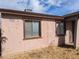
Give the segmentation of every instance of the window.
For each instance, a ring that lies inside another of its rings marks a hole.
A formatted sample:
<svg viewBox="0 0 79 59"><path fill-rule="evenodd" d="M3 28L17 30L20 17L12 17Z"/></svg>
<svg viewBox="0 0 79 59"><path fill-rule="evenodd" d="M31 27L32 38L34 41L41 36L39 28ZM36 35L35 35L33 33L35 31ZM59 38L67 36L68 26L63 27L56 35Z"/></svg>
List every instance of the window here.
<svg viewBox="0 0 79 59"><path fill-rule="evenodd" d="M41 32L40 25L40 21L27 21L29 20L25 21L25 34L24 32L25 38L31 38L40 37L40 30Z"/></svg>
<svg viewBox="0 0 79 59"><path fill-rule="evenodd" d="M63 21L59 21L57 22L56 23L56 35L60 36L65 35L65 22Z"/></svg>

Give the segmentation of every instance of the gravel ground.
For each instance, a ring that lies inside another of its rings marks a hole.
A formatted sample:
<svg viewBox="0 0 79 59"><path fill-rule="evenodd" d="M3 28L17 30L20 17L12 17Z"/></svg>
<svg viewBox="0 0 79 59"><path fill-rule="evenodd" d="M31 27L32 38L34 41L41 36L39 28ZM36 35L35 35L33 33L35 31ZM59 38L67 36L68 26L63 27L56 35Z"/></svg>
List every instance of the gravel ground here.
<svg viewBox="0 0 79 59"><path fill-rule="evenodd" d="M2 59L79 59L79 49L66 48L56 47L50 46L45 48L29 51L31 52L25 52L11 56L9 56Z"/></svg>

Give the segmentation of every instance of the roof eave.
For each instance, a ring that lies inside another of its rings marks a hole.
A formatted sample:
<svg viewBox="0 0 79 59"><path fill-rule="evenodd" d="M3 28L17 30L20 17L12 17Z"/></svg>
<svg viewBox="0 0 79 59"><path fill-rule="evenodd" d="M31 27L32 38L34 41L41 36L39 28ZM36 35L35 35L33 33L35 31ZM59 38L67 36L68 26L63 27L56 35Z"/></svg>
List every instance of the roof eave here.
<svg viewBox="0 0 79 59"><path fill-rule="evenodd" d="M43 14L31 12L27 12L15 10L5 9L0 9L0 12L6 14L11 14L16 15L25 16L38 17L42 18L55 19L61 19L61 20L65 18L61 16L49 15Z"/></svg>

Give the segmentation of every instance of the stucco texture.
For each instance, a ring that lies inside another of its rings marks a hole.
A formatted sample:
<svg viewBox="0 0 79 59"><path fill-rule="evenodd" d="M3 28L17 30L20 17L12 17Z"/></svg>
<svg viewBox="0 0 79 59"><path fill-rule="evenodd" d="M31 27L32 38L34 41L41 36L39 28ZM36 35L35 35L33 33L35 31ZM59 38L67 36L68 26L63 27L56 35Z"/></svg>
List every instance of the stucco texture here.
<svg viewBox="0 0 79 59"><path fill-rule="evenodd" d="M7 37L3 39L5 40L2 42L2 55L5 55L19 52L24 51L29 51L29 50L41 48L46 47L52 44L52 45L57 46L58 46L58 38L55 33L55 21L49 21L45 20L47 21L43 20L41 22L41 37L36 39L29 39L23 40L24 38L24 24L22 23L24 23L23 19L7 17L8 18L4 17L6 18L2 18L1 23L2 21L1 25L2 29L2 37Z"/></svg>

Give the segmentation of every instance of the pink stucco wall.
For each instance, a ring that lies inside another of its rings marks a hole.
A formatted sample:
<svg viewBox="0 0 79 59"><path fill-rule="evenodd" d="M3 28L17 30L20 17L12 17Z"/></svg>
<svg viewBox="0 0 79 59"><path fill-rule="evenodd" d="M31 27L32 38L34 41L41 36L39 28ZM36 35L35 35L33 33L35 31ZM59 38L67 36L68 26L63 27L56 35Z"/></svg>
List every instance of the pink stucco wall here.
<svg viewBox="0 0 79 59"><path fill-rule="evenodd" d="M66 31L65 40L65 44L71 44L73 38L72 37L72 21L67 21L66 24Z"/></svg>
<svg viewBox="0 0 79 59"><path fill-rule="evenodd" d="M48 21L42 20L41 23L41 37L37 39L31 39L23 40L24 38L24 34L23 29L24 31L23 26L23 20L21 19L16 19L18 18L13 19L12 17L12 19L6 18L2 18L2 22L1 26L2 28L2 34L3 32L2 36L7 38L6 42L3 42L2 45L2 55L5 55L19 52L33 50L31 49L36 49L46 47L52 44L54 46L58 46L58 38L55 33L55 21Z"/></svg>
<svg viewBox="0 0 79 59"><path fill-rule="evenodd" d="M66 24L66 35L64 36L57 36L55 32L56 32L56 28L55 27L56 25L55 20L52 20L52 21L48 19L46 20L42 19L44 20L41 20L41 37L40 38L32 39L23 40L24 38L24 28L22 27L24 27L23 23L23 19L22 18L18 16L19 17L13 16L9 16L5 17L1 18L1 20L2 18L1 23L2 37L6 37L6 41L5 39L2 43L2 53L3 57L5 55L7 55L11 54L25 51L29 51L35 49L43 48L48 46L51 45L55 46L62 45L65 43L66 44L70 44L70 40L72 40L72 28L71 21L67 21ZM79 34L79 30L78 32L79 28L79 20L75 22L78 22L76 24L78 25L75 25L75 41L74 46L79 47L79 35L78 37Z"/></svg>
<svg viewBox="0 0 79 59"><path fill-rule="evenodd" d="M76 43L75 44L76 48L79 48L79 19L75 22L77 23L76 30Z"/></svg>
<svg viewBox="0 0 79 59"><path fill-rule="evenodd" d="M72 18L71 21L67 21L66 24L66 31L65 40L65 44L72 45L77 49L78 47L79 49L79 19L77 18L73 19L75 18ZM76 20L75 21L74 31L74 35L72 32L72 27L73 27L72 23L72 19ZM74 36L74 42L72 42L73 38L73 34Z"/></svg>

